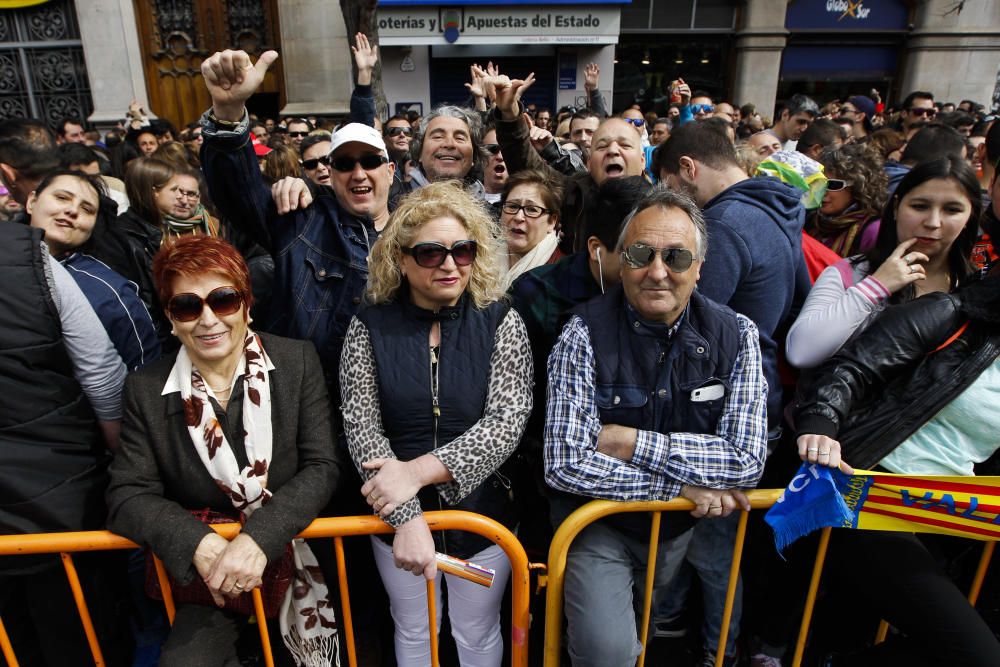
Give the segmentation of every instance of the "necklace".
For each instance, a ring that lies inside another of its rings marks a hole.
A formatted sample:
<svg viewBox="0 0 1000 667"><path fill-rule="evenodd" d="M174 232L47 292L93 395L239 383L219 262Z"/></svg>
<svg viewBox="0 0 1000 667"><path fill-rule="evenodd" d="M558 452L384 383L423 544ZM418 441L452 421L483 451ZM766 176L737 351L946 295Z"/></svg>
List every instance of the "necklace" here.
<svg viewBox="0 0 1000 667"><path fill-rule="evenodd" d="M221 392L227 392L227 393L232 391L232 386L221 388L216 388L212 387L206 383L206 387L207 385L213 392L217 394Z"/></svg>

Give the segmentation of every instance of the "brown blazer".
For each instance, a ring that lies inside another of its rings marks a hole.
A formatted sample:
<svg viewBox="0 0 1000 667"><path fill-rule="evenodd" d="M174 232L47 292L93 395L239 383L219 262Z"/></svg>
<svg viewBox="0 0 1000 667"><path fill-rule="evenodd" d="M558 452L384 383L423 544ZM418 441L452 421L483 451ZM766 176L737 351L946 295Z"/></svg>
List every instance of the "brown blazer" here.
<svg viewBox="0 0 1000 667"><path fill-rule="evenodd" d="M125 386L125 403L120 447L110 466L111 482L106 495L109 508L108 529L151 548L174 578L185 584L197 576L192 561L197 546L211 528L192 517L188 510L206 508L238 516L230 500L216 486L195 451L185 423L183 404L179 393L160 395L176 357L164 358L129 376ZM254 512L243 528L263 551L269 562L281 555L285 545L317 516L332 494L339 480L342 462L332 435L329 401L318 356L311 342L261 334L262 345L276 367L269 374L271 385L273 449L268 485L274 497L264 506Z"/></svg>

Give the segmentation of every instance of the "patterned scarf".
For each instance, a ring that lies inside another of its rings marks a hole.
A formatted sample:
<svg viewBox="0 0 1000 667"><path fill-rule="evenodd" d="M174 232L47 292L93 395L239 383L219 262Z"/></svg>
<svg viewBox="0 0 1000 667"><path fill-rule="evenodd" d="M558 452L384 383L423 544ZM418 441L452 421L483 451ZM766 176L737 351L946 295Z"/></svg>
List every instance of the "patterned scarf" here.
<svg viewBox="0 0 1000 667"><path fill-rule="evenodd" d="M261 346L259 336L248 330L243 356L237 370L244 369L242 375L234 379L243 382L243 426L245 433L245 449L250 465L241 470L208 398L214 395L182 346L163 393L179 389L183 400L186 424L196 451L218 487L229 497L244 523L251 514L270 500L272 493L267 487L267 477L272 454L271 395L268 372L275 368ZM314 554L303 539L293 539L292 549L296 572L294 580L287 592L279 615L282 638L298 665L316 667L339 664L337 630L325 583Z"/></svg>
<svg viewBox="0 0 1000 667"><path fill-rule="evenodd" d="M218 236L217 225L213 224L212 218L202 204L198 204L191 217L184 219L167 214L162 215L164 236L182 236L190 234L201 234L212 236Z"/></svg>
<svg viewBox="0 0 1000 667"><path fill-rule="evenodd" d="M859 253L860 234L870 221L876 218L877 214L863 210L859 210L852 206L838 216L830 217L818 213L815 218L815 227L808 233L842 257L848 257Z"/></svg>

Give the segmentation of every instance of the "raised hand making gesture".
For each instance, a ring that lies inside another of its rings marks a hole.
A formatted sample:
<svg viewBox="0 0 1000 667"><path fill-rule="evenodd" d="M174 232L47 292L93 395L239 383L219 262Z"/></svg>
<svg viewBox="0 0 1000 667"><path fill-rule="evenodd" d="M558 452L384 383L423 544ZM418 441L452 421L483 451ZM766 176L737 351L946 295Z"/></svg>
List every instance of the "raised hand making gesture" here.
<svg viewBox="0 0 1000 667"><path fill-rule="evenodd" d="M355 45L351 47L354 57L358 72L357 81L358 85L370 85L372 80L372 73L378 61L378 46L370 44L368 38L365 34L358 32L355 37Z"/></svg>
<svg viewBox="0 0 1000 667"><path fill-rule="evenodd" d="M246 100L259 88L270 65L278 59L278 53L272 50L264 52L259 58L256 64L252 63L249 55L245 51L228 49L214 54L202 63L201 71L213 103L213 113L218 120L236 122L242 119Z"/></svg>
<svg viewBox="0 0 1000 667"><path fill-rule="evenodd" d="M512 79L503 75L492 78L491 82L496 91L496 106L500 110L502 119L513 120L519 114L519 103L523 94L536 80L533 72L524 79Z"/></svg>

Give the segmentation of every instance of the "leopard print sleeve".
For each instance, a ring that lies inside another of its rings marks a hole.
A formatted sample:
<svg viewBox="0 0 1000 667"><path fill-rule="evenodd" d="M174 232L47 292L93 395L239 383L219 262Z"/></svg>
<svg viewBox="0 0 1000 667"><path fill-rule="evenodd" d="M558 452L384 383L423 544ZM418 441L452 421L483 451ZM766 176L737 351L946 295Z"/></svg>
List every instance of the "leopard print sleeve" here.
<svg viewBox="0 0 1000 667"><path fill-rule="evenodd" d="M359 472L366 481L375 475L377 471L363 469L361 463L376 458L396 458L388 439L384 434L381 416L376 364L368 330L362 322L355 317L350 323L341 355L340 376L343 423L351 457ZM418 498L414 497L393 511L385 520L396 529L422 513Z"/></svg>
<svg viewBox="0 0 1000 667"><path fill-rule="evenodd" d="M472 492L511 455L521 438L532 406L532 391L533 383L531 350L524 324L517 312L511 308L496 331L485 409L482 417L466 432L454 440L435 449L433 453L445 466L453 477L453 481L435 485L445 502L455 504Z"/></svg>

